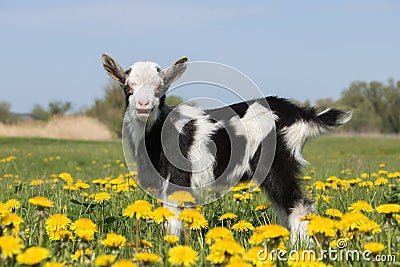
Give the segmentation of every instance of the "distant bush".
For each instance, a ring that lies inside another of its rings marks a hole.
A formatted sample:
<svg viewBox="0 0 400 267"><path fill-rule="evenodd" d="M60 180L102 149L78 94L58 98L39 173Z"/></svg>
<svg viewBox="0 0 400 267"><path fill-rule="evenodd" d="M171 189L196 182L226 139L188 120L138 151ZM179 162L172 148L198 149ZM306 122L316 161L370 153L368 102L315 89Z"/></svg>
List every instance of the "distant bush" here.
<svg viewBox="0 0 400 267"><path fill-rule="evenodd" d="M72 104L69 102L54 101L56 102L50 102L47 109L38 104L35 104L31 112L32 117L37 120L48 121L52 116L57 115L63 115L65 114L72 109Z"/></svg>
<svg viewBox="0 0 400 267"><path fill-rule="evenodd" d="M14 123L18 121L18 116L12 113L11 110L11 104L7 102L0 102L0 122L8 124Z"/></svg>

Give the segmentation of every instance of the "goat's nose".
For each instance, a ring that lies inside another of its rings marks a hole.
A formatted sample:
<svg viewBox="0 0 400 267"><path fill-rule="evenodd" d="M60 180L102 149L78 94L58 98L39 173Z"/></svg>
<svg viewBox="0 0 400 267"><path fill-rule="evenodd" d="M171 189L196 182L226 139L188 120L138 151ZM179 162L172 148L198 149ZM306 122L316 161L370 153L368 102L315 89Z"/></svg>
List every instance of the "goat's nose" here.
<svg viewBox="0 0 400 267"><path fill-rule="evenodd" d="M149 101L147 100L139 100L138 102L140 106L145 107L149 105Z"/></svg>

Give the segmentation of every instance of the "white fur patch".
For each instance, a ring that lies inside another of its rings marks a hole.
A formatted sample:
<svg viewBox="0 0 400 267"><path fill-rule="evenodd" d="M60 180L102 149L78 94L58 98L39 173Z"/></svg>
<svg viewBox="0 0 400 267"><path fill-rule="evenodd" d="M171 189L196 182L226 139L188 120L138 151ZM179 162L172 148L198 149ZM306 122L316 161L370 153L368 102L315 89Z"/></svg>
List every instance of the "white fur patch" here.
<svg viewBox="0 0 400 267"><path fill-rule="evenodd" d="M182 228L182 223L181 221L176 218L178 218L181 211L180 210L178 207L167 204L164 202L163 206L171 211L175 214L175 217L168 220L168 227L169 233L173 235L180 236L180 235Z"/></svg>
<svg viewBox="0 0 400 267"><path fill-rule="evenodd" d="M307 164L307 162L302 156L301 151L302 153L302 148L307 138L315 136L321 133L324 130L313 123L307 122L300 120L295 122L295 123L288 127L284 127L281 131L287 146L297 161L301 164Z"/></svg>
<svg viewBox="0 0 400 267"><path fill-rule="evenodd" d="M236 135L241 135L245 137L247 141L243 160L241 163L236 165L231 175L232 179L234 179L241 175L250 169L249 161L254 155L262 141L263 141L272 130L274 126L274 120L276 120L276 116L271 115L271 111L257 102L251 104L245 114L242 118L237 117L233 117L228 123L234 127Z"/></svg>
<svg viewBox="0 0 400 267"><path fill-rule="evenodd" d="M207 115L200 109L193 107L183 105L178 107L181 117L175 125L179 132L187 122L193 119L196 129L193 138L193 142L188 152L188 158L191 162L192 166L191 187L202 187L210 183L214 180L213 167L215 159L213 154L209 150L208 145L211 141L210 137L218 127L218 124L209 120L209 115Z"/></svg>
<svg viewBox="0 0 400 267"><path fill-rule="evenodd" d="M310 238L307 234L307 228L309 221L307 220L301 221L301 218L307 215L314 210L314 206L312 204L308 205L304 205L303 203L299 203L292 209L291 210L288 219L289 227L291 231L291 240L293 244L297 243L297 241L304 242L309 242Z"/></svg>

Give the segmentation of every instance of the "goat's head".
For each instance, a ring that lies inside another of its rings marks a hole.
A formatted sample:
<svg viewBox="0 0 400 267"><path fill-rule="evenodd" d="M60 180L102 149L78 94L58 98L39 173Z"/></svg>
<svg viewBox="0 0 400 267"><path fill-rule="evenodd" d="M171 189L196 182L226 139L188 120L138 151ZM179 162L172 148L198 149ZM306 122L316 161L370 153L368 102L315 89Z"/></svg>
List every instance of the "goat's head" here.
<svg viewBox="0 0 400 267"><path fill-rule="evenodd" d="M188 58L186 57L182 57L169 67L166 69L162 70L160 66L153 62L136 62L125 71L116 61L104 53L101 60L107 73L123 87L126 100L127 108L133 117L146 122L150 115L157 116L159 108L160 100L166 92L172 83L180 77L186 69Z"/></svg>

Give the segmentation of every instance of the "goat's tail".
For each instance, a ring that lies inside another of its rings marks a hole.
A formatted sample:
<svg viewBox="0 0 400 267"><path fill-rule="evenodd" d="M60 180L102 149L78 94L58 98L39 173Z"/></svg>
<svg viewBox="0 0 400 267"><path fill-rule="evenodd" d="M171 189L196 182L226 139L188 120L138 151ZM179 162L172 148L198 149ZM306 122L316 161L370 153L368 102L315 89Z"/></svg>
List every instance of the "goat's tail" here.
<svg viewBox="0 0 400 267"><path fill-rule="evenodd" d="M314 124L318 129L321 133L338 127L343 125L348 122L351 118L352 116L352 112L350 111L346 112L341 110L329 108L317 114L312 119L312 124Z"/></svg>
<svg viewBox="0 0 400 267"><path fill-rule="evenodd" d="M290 126L282 128L283 137L288 147L297 160L302 163L307 163L302 157L301 153L303 146L307 139L316 136L333 129L338 127L346 123L351 119L352 113L339 110L335 109L327 109L319 113L315 113L312 109L309 114L303 117L303 119L299 120Z"/></svg>

